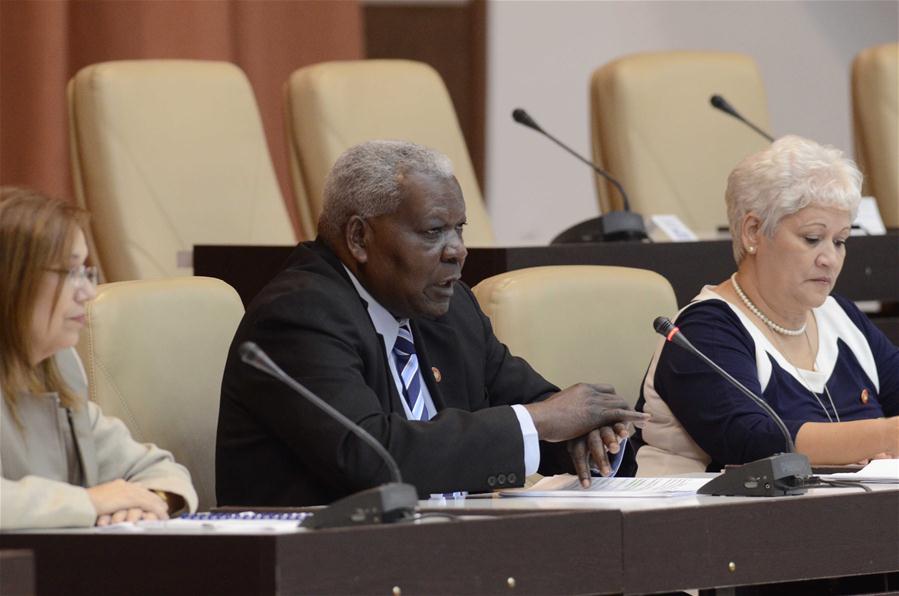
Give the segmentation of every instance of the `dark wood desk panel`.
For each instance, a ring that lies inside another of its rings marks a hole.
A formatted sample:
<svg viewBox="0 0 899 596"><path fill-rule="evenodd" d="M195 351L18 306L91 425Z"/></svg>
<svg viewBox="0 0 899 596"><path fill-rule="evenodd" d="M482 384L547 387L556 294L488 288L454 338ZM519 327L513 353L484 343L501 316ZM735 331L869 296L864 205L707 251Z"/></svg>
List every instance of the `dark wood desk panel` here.
<svg viewBox="0 0 899 596"><path fill-rule="evenodd" d="M855 493L848 491L831 495L770 499L721 499L659 508L585 509L566 511L495 511L497 518L407 526L386 526L275 535L192 535L57 533L0 534L0 548L30 548L35 554L38 594L326 594L391 593L396 586L404 594L571 594L638 593L842 577L866 581L866 593L899 590L899 490ZM507 579L514 578L515 587L511 590ZM466 515L465 508L451 511Z"/></svg>
<svg viewBox="0 0 899 596"><path fill-rule="evenodd" d="M624 583L628 592L637 593L700 587L745 585L899 572L899 491L853 492L847 489L845 494L812 498L762 499L694 508L623 512L623 535Z"/></svg>
<svg viewBox="0 0 899 596"><path fill-rule="evenodd" d="M463 271L463 280L471 286L488 277L507 271L536 266L576 264L608 265L640 268L656 271L668 279L675 291L679 305L684 305L697 294L704 284L723 282L735 269L731 240L657 244L632 242L620 243L555 245L534 247L483 248L469 249L469 256ZM853 300L879 300L899 303L899 230L892 230L890 234L883 236L862 236L849 239L846 261L835 291Z"/></svg>
<svg viewBox="0 0 899 596"><path fill-rule="evenodd" d="M391 594L395 586L404 594L547 594L622 593L620 514L614 511L528 513L484 519L414 525L399 525L258 536L52 533L0 534L0 547L31 548L35 554L38 594L175 594ZM514 578L514 589L509 589L508 578Z"/></svg>
<svg viewBox="0 0 899 596"><path fill-rule="evenodd" d="M192 258L194 275L218 278L229 284L237 291L246 307L257 294L284 266L286 260L294 248L293 246L212 245L194 245Z"/></svg>
<svg viewBox="0 0 899 596"><path fill-rule="evenodd" d="M718 283L735 271L730 240L697 242L655 244L638 242L493 248L470 248L462 279L472 287L487 277L508 271L537 266L573 264L613 265L648 269L658 272L671 282L680 305L685 305L706 283ZM877 300L899 303L899 231L894 230L886 236L854 237L850 239L847 258L835 291L853 300ZM293 247L283 246L237 246L199 245L194 247L193 262L195 274L223 279L235 288L247 304L282 267Z"/></svg>
<svg viewBox="0 0 899 596"><path fill-rule="evenodd" d="M30 596L35 594L34 567L33 551L25 549L1 549L0 554L0 595L7 596Z"/></svg>
<svg viewBox="0 0 899 596"><path fill-rule="evenodd" d="M679 305L683 306L696 295L704 284L720 282L733 272L734 266L730 240L655 244L637 242L493 248L470 248L462 279L472 287L487 277L508 271L537 266L575 264L587 264L625 266L653 270L666 277L673 286ZM875 300L887 303L886 315L871 318L894 343L899 344L899 230L892 230L886 236L856 236L849 240L847 257L835 291L853 300ZM283 266L293 247L283 246L223 246L199 245L194 247L193 260L195 274L223 279L237 290L246 306L261 289Z"/></svg>

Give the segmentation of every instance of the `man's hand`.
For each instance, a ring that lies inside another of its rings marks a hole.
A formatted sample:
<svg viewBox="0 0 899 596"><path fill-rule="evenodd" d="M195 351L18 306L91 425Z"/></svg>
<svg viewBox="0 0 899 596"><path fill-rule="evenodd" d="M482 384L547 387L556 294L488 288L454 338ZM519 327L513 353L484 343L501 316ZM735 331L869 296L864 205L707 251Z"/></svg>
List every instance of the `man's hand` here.
<svg viewBox="0 0 899 596"><path fill-rule="evenodd" d="M617 454L620 449L620 442L628 436L627 424L617 423L611 427L605 426L594 430L584 436L568 441L568 450L581 484L585 488L589 488L591 481L591 459L596 465L602 475L607 476L611 473L611 465L608 454Z"/></svg>
<svg viewBox="0 0 899 596"><path fill-rule="evenodd" d="M640 426L650 415L632 410L623 399L615 394L614 388L608 385L577 384L562 391L543 401L525 405L531 416L540 439L551 442L569 441L568 449L582 485L586 487L590 485L589 455L596 463L604 475L611 471L607 453L618 453L620 438L628 437L627 423L632 422Z"/></svg>
<svg viewBox="0 0 899 596"><path fill-rule="evenodd" d="M633 422L638 425L649 418L649 414L633 411L622 398L615 394L614 388L608 385L582 384L569 387L545 400L525 405L532 418L540 440L552 442L559 442L581 437L600 427L610 427L614 435L617 431L611 427L617 423Z"/></svg>

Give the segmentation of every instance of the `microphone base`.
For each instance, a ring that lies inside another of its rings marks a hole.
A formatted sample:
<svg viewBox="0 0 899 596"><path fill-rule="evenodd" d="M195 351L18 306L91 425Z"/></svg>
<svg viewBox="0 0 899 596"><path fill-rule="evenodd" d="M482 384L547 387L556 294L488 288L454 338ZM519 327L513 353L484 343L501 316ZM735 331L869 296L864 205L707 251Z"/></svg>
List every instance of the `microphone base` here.
<svg viewBox="0 0 899 596"><path fill-rule="evenodd" d="M409 484L401 483L388 483L347 496L316 512L301 523L302 527L310 529L320 529L388 523L411 519L418 504L417 488Z"/></svg>
<svg viewBox="0 0 899 596"><path fill-rule="evenodd" d="M798 453L781 453L739 466L727 467L724 472L701 487L697 492L704 495L737 496L760 496L767 497L776 496L799 495L807 492L806 483L812 475L811 467L807 457Z"/></svg>
<svg viewBox="0 0 899 596"><path fill-rule="evenodd" d="M552 239L551 244L587 243L621 241L638 241L648 238L642 216L630 211L612 211L602 216L596 217L577 224L567 229Z"/></svg>

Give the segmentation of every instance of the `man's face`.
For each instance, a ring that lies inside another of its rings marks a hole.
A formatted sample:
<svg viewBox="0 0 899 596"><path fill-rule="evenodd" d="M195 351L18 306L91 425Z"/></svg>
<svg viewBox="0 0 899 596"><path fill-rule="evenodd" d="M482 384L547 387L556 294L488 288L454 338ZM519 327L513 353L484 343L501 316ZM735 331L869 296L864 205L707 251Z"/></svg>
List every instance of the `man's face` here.
<svg viewBox="0 0 899 596"><path fill-rule="evenodd" d="M456 282L460 279L462 267L467 254L462 237L462 229L465 222L465 206L459 185L455 178L443 179L411 172L401 181L402 196L399 208L393 213L367 219L364 224L364 245L357 259L360 280L373 297L398 318L415 317L439 317L447 312Z"/></svg>

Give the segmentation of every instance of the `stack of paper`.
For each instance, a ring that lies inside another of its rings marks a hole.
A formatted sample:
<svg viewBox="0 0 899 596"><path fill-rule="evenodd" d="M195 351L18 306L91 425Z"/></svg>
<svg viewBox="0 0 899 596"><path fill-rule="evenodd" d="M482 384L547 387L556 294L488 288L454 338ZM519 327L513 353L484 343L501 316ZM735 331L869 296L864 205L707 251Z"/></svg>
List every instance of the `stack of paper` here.
<svg viewBox="0 0 899 596"><path fill-rule="evenodd" d="M695 495L700 487L708 482L708 478L663 477L629 478L593 478L589 489L582 488L577 477L568 473L544 478L528 489L516 489L501 491L500 496L517 497L599 498L674 497Z"/></svg>
<svg viewBox="0 0 899 596"><path fill-rule="evenodd" d="M204 513L187 514L181 517L167 520L151 521L140 521L132 523L121 523L100 528L105 532L139 532L184 533L213 532L220 533L245 534L280 533L296 532L300 530L299 523L310 513L257 513L251 512L229 513Z"/></svg>
<svg viewBox="0 0 899 596"><path fill-rule="evenodd" d="M875 459L859 471L848 473L838 473L820 476L826 480L847 481L871 483L899 483L899 459Z"/></svg>

